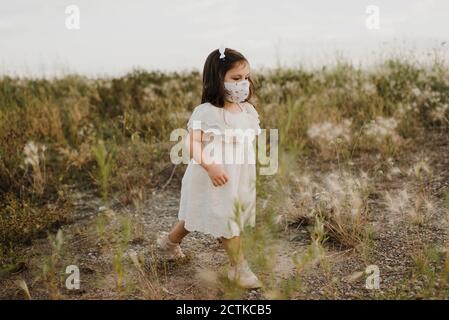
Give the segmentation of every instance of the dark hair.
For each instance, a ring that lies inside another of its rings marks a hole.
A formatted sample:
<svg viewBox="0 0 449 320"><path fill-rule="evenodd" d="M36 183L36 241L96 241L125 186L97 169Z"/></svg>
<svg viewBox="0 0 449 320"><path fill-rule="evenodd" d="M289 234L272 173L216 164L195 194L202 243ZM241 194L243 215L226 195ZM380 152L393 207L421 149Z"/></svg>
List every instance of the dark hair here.
<svg viewBox="0 0 449 320"><path fill-rule="evenodd" d="M242 54L235 50L226 47L224 54L225 54L225 58L220 59L220 53L218 49L215 50L210 53L205 62L203 70L203 80L202 103L208 102L217 107L223 108L225 99L224 79L227 71L233 68L238 63L248 63L247 59ZM249 100L254 92L254 84L250 76L249 78L250 86L250 91L248 97L245 101L249 101Z"/></svg>

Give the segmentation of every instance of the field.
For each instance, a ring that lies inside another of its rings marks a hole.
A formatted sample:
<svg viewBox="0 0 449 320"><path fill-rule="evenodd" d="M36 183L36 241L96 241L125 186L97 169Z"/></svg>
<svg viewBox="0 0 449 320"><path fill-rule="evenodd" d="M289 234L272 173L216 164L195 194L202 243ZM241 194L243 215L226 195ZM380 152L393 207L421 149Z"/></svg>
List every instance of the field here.
<svg viewBox="0 0 449 320"><path fill-rule="evenodd" d="M445 61L436 59L430 64L421 64L410 59L388 59L373 68L363 69L344 62L314 70L282 68L254 72L257 91L252 101L259 113L263 129L279 129L279 167L276 175L259 175L257 183L257 227L245 233L244 244L250 263L265 285L261 290L243 291L227 281L225 275L227 259L221 245L212 237L197 233L189 235L182 244L189 258L177 263L166 262L158 253L155 244L157 232L166 230L176 221L181 180L186 166L170 163L170 133L177 128L184 128L193 108L201 102L201 76L198 72L166 73L136 70L122 77L94 79L73 75L52 79L0 78L0 298L17 299L337 299L420 299L447 298L449 294L448 208L449 204L449 70ZM80 272L80 289L67 289L68 266L76 266Z"/></svg>

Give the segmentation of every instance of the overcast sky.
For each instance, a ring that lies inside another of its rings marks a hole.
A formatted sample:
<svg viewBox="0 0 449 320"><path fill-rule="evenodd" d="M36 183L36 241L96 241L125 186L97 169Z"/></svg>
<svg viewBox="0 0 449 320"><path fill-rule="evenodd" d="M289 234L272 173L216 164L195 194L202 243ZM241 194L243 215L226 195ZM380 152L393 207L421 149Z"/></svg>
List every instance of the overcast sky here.
<svg viewBox="0 0 449 320"><path fill-rule="evenodd" d="M448 46L441 43L449 40L449 0L384 0L380 1L348 0L335 1L329 0L298 1L290 0L161 0L0 0L0 74L48 75L75 72L90 75L112 75L121 74L135 67L163 70L200 70L208 53L222 44L237 49L247 56L253 67L271 67L279 63L286 65L319 65L334 60L337 55L368 64L382 55L411 49L420 54L437 49L444 55L448 54ZM70 5L76 5L80 11L80 30L69 30L66 26L66 8ZM366 10L370 4L379 7L379 29L367 29L366 22L369 15Z"/></svg>

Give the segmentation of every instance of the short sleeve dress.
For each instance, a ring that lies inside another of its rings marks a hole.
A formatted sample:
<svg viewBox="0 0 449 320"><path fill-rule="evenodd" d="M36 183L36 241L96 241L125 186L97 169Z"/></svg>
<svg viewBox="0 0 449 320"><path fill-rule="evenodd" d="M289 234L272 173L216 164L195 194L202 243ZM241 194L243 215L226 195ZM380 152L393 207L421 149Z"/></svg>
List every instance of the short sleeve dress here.
<svg viewBox="0 0 449 320"><path fill-rule="evenodd" d="M195 108L187 124L187 129L201 129L204 133L203 150L208 149L211 156L222 165L230 180L224 185L215 187L203 167L191 159L182 179L180 205L178 216L179 220L184 220L187 231L198 231L217 237L231 238L239 235L243 228L255 225L256 203L256 180L255 147L256 136L261 133L259 117L255 108L248 102L240 103L241 112L234 113L207 103L201 104Z"/></svg>

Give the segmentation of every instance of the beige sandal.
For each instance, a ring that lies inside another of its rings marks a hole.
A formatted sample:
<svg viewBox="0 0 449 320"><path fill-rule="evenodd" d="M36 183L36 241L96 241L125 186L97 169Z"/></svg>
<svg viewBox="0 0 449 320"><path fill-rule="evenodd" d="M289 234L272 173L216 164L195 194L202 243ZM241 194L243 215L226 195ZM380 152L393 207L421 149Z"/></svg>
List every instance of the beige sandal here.
<svg viewBox="0 0 449 320"><path fill-rule="evenodd" d="M185 254L182 251L179 243L175 243L171 241L170 240L168 236L168 232L163 232L159 237L157 241L157 242L159 249L165 252L169 260L174 260L181 259L185 258Z"/></svg>
<svg viewBox="0 0 449 320"><path fill-rule="evenodd" d="M262 284L258 278L251 270L246 260L234 266L230 266L228 273L228 278L230 281L234 281L241 287L249 289L253 289L262 287Z"/></svg>

